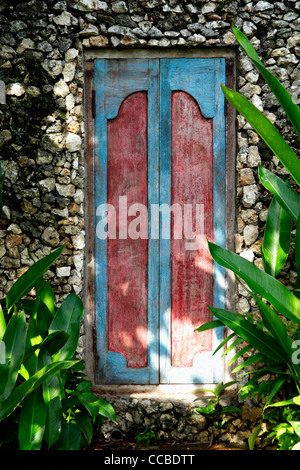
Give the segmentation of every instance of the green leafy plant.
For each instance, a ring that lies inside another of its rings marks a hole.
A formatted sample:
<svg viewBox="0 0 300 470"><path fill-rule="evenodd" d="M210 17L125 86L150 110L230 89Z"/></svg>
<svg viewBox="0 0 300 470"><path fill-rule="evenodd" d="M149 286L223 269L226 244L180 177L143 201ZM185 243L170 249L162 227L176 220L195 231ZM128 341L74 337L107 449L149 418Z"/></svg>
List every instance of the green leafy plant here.
<svg viewBox="0 0 300 470"><path fill-rule="evenodd" d="M63 245L44 258L34 263L13 285L1 303L0 314L0 342L5 353L0 365L0 445L18 440L20 450L60 449L73 450L90 443L92 435L92 427L98 417L115 420L115 413L110 404L89 392L90 383L84 380L82 373L83 363L76 357L83 307L81 299L76 294L69 294L59 307L55 306L53 292L49 283L44 282L42 276L63 251ZM36 300L23 299L36 286Z"/></svg>
<svg viewBox="0 0 300 470"><path fill-rule="evenodd" d="M226 98L248 121L284 166L293 179L291 184L259 165L259 178L263 186L274 195L268 214L262 248L264 271L240 256L210 242L209 247L212 258L220 265L232 271L257 304L261 317L261 321L256 322L251 315L246 316L210 306L211 311L215 319L198 328L199 332L212 328L227 326L233 332L225 338L220 347L225 346L228 341L237 337L233 344L237 346L246 340L247 344L238 351L231 360L230 364L243 357L246 352L253 351L253 355L236 367L233 372L239 372L247 367L253 369L244 373L252 376L241 390L244 395L262 391L260 380L264 378L268 397L264 409L275 405L271 401L280 393L287 394L286 405L291 399L297 406L300 393L300 368L299 361L295 359L295 347L300 338L300 300L299 296L300 274L300 232L298 228L300 220L300 197L296 189L300 182L300 163L296 154L282 137L274 125L246 99L238 93L221 85ZM279 82L263 65L251 43L238 29L233 26L234 33L239 44L255 65L283 107L295 130L300 137L300 111L285 88ZM276 278L283 267L290 250L292 222L296 226L295 261L298 277L293 293ZM261 422L255 429L249 440L249 448L253 449L255 440L261 429ZM223 354L228 354L229 347Z"/></svg>
<svg viewBox="0 0 300 470"><path fill-rule="evenodd" d="M270 413L265 414L265 419L272 423L276 423L269 435L273 442L277 441L279 450L300 450L300 409L296 404L277 402Z"/></svg>
<svg viewBox="0 0 300 470"><path fill-rule="evenodd" d="M151 443L156 441L156 436L154 431L149 429L150 428L146 428L146 429L138 434L135 439L138 444L141 444L150 445Z"/></svg>
<svg viewBox="0 0 300 470"><path fill-rule="evenodd" d="M213 425L217 431L225 425L224 414L229 413L239 413L241 412L240 408L233 406L222 406L220 402L220 398L226 389L236 383L235 380L224 384L223 382L216 385L215 389L203 389L194 393L203 392L210 392L215 396L209 400L207 406L201 407L196 408L196 411L201 414L209 415L213 421ZM195 401L200 399L201 398L196 398Z"/></svg>
<svg viewBox="0 0 300 470"><path fill-rule="evenodd" d="M82 360L78 365L69 370L67 374L65 387L62 394L62 432L60 436L57 449L70 449L70 444L75 450L83 447L87 447L91 442L93 437L94 426L103 424L105 419L109 419L116 422L116 417L114 409L106 400L99 398L91 391L92 383L85 378L85 374L83 373L84 365Z"/></svg>

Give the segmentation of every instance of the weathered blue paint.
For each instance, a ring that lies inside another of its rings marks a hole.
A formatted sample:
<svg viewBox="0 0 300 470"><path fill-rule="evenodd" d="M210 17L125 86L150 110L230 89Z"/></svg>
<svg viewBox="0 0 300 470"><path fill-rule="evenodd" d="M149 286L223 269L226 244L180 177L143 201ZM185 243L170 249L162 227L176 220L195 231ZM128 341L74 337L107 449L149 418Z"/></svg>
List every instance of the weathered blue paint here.
<svg viewBox="0 0 300 470"><path fill-rule="evenodd" d="M149 215L151 204L171 204L171 101L172 91L179 90L186 91L197 101L204 117L213 119L214 144L214 242L225 247L225 216L226 210L225 183L226 179L225 152L225 129L224 100L220 87L221 82L225 83L225 60L217 58L192 59L97 59L95 63L94 86L96 91L95 146L95 228L97 224L97 206L106 202L107 160L107 120L115 118L123 100L132 93L139 91L148 91L148 197ZM216 383L223 379L223 360L218 356L212 357L211 353L204 353L195 358L193 368L171 367L171 342L170 338L171 324L171 264L170 239L154 239L149 235L148 294L148 363L146 368L127 368L126 359L121 354L107 350L107 241L95 238L95 303L98 359L96 373L96 382L113 384L182 383ZM224 269L214 265L214 305L224 308L225 302ZM213 330L213 350L223 338L223 329ZM149 218L149 233L151 236L151 222Z"/></svg>
<svg viewBox="0 0 300 470"><path fill-rule="evenodd" d="M158 140L159 136L158 107L158 78L159 64L157 60L140 59L136 60L113 60L97 59L95 63L94 85L96 89L95 150L95 213L97 217L97 206L107 203L107 120L115 118L122 102L128 95L141 90L148 92L148 136L152 136L148 140L148 205L154 204L158 199L159 185L159 147ZM107 242L96 237L95 246L95 301L98 361L96 373L96 381L102 383L128 383L137 384L158 383L159 378L158 329L158 306L159 290L158 275L159 240L149 239L148 251L149 255L148 277L148 363L146 368L128 368L124 357L119 353L108 351L107 344ZM95 227L98 221L96 216Z"/></svg>
<svg viewBox="0 0 300 470"><path fill-rule="evenodd" d="M214 173L214 239L217 244L225 247L225 227L226 199L225 186L226 176L224 99L221 92L220 83L225 83L225 60L217 58L196 59L162 59L160 89L161 100L160 115L161 126L160 141L161 162L160 187L160 204L166 203L171 205L171 124L170 120L171 110L171 97L172 91L179 90L186 91L196 100L204 117L213 119ZM219 355L212 357L211 353L202 352L194 361L193 367L172 367L171 362L171 261L170 240L161 240L160 267L160 383L215 383L223 380L223 362ZM214 265L214 305L225 307L225 298L224 271ZM219 344L223 336L223 329L221 327L219 331L213 330L213 350Z"/></svg>

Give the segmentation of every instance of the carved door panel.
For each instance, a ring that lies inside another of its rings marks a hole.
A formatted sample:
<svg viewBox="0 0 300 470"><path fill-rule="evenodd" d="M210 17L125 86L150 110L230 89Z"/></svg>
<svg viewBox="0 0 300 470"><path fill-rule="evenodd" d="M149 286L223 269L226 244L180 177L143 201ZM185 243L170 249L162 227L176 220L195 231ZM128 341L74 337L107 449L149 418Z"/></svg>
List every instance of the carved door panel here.
<svg viewBox="0 0 300 470"><path fill-rule="evenodd" d="M224 274L221 268L215 266L208 252L206 238L225 246L225 128L224 101L219 84L225 81L225 60L217 58L194 59L99 59L95 60L94 83L96 92L94 205L95 221L95 300L97 343L97 382L115 384L195 383L213 383L223 379L222 359L212 358L212 352L222 339L222 331L208 331L200 335L193 330L210 319L208 305L224 306Z"/></svg>

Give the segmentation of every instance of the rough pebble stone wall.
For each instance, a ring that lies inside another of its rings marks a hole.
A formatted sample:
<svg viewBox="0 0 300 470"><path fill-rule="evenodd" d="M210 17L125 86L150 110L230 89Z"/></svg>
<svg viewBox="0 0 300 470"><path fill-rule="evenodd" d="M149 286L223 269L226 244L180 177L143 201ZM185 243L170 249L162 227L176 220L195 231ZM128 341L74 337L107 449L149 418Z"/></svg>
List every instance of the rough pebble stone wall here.
<svg viewBox="0 0 300 470"><path fill-rule="evenodd" d="M248 449L248 439L255 428L260 423L262 411L262 404L257 402L246 403L240 404L235 396L222 396L219 403L221 407L230 405L240 407L240 413L228 413L219 416L219 422L223 421L222 427L217 428L215 416L197 413L197 407L206 407L213 395L202 396L195 402L196 395L185 394L181 396L175 393L171 396L146 396L135 394L120 396L103 395L117 410L117 425L108 421L102 426L98 435L110 443L117 439L125 439L133 444L140 434L146 431L154 431L157 443L167 442L171 445L180 442L190 443L197 442L204 444L209 448L212 444L218 443L229 449ZM275 448L268 436L272 428L271 423L263 423L256 442L256 449L273 450Z"/></svg>
<svg viewBox="0 0 300 470"><path fill-rule="evenodd" d="M127 1L73 0L2 0L0 4L0 79L6 84L6 104L0 104L0 155L2 170L6 174L0 220L0 296L4 296L12 284L32 263L28 250L34 259L41 258L63 243L67 245L63 253L46 275L53 285L57 302L61 302L70 291L84 296L85 224L85 126L83 105L84 75L84 54L86 50L104 48L130 49L139 48L184 48L237 47L231 28L232 22L248 36L265 64L276 75L297 101L300 93L300 5L299 1L193 0L131 0ZM261 268L260 247L270 196L258 182L257 169L259 163L282 176L286 172L242 116L237 116L237 157L236 222L235 251ZM276 126L297 152L299 147L298 139L289 126L282 109L247 57L239 49L237 68L237 89L263 112ZM241 312L255 311L255 305L244 289L237 287L237 308ZM289 261L281 277L282 281L289 286L294 284L296 277L295 267ZM198 430L184 433L185 439L198 434ZM147 412L143 420L143 427L147 424L152 414ZM134 415L127 411L128 416L127 422L135 421ZM164 410L162 422L167 422L168 410ZM84 353L84 336L78 352Z"/></svg>

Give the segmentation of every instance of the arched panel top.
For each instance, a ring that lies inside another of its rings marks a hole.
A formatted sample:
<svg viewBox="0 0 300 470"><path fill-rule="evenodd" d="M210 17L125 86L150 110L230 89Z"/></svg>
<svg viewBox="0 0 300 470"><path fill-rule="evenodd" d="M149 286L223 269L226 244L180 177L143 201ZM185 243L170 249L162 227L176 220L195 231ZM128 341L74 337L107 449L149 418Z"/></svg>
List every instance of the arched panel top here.
<svg viewBox="0 0 300 470"><path fill-rule="evenodd" d="M100 59L95 60L95 80L100 86L102 90L99 94L102 100L98 104L103 111L106 119L114 119L118 114L120 106L126 97L133 93L140 91L148 91L153 84L153 78L158 78L158 61L150 59L114 59L112 60Z"/></svg>
<svg viewBox="0 0 300 470"><path fill-rule="evenodd" d="M218 69L226 68L224 59L214 58L205 58L200 60L196 58L188 59L181 58L179 59L161 59L162 74L165 84L168 84L170 91L184 91L194 97L200 108L202 115L206 118L213 118L216 113L216 87L220 87Z"/></svg>

